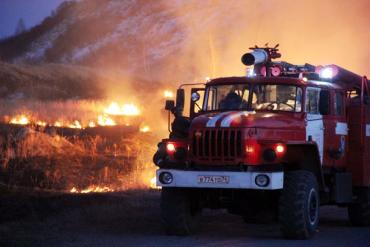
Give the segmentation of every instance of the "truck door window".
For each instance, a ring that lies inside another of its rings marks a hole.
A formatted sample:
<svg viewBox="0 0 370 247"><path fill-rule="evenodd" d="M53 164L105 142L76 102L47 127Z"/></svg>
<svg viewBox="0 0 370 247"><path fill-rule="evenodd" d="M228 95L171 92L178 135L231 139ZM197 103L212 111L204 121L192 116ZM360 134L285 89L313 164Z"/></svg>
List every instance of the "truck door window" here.
<svg viewBox="0 0 370 247"><path fill-rule="evenodd" d="M209 111L213 109L214 109L214 104L216 96L216 92L215 88L210 88L206 94L207 100L205 99L204 101L205 105L204 109L205 111Z"/></svg>
<svg viewBox="0 0 370 247"><path fill-rule="evenodd" d="M307 113L314 114L319 114L319 94L320 90L319 89L311 88L307 88L306 94L305 109Z"/></svg>
<svg viewBox="0 0 370 247"><path fill-rule="evenodd" d="M341 116L344 115L344 99L343 99L344 97L343 93L339 92L336 92L335 95L334 99L334 103L335 115Z"/></svg>
<svg viewBox="0 0 370 247"><path fill-rule="evenodd" d="M297 112L301 112L302 110L302 89L298 87L297 88L296 96L297 95L296 97L295 108L296 113Z"/></svg>

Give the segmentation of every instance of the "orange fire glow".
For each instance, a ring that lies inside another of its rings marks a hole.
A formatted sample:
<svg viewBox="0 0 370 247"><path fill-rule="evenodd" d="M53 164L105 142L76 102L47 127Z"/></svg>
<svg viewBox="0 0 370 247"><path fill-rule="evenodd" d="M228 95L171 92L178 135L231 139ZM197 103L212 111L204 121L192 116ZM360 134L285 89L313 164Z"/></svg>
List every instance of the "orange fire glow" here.
<svg viewBox="0 0 370 247"><path fill-rule="evenodd" d="M82 127L79 121L75 120L73 123L68 125L69 129L70 128L82 129Z"/></svg>
<svg viewBox="0 0 370 247"><path fill-rule="evenodd" d="M111 115L133 116L135 116L140 115L140 111L138 107L133 104L125 104L121 106L117 103L116 102L112 102L104 111L104 113Z"/></svg>
<svg viewBox="0 0 370 247"><path fill-rule="evenodd" d="M70 193L83 193L81 194L88 193L99 193L114 192L114 190L106 186L100 187L102 186L98 186L92 185L85 189L79 190L75 187L73 187L70 191Z"/></svg>
<svg viewBox="0 0 370 247"><path fill-rule="evenodd" d="M46 126L65 127L77 129L92 128L98 126L114 126L120 124L125 124L126 126L130 126L130 122L126 117L132 117L140 115L141 113L139 109L136 105L132 104L126 104L120 105L116 102L112 102L108 107L104 109L102 113L98 112L97 119L88 121L83 121L83 119L67 120L58 120L52 123L49 122L42 119L38 119L27 114L16 115L10 119L9 123L12 124L24 125L33 124L39 126ZM150 128L148 126L144 126L139 130L142 132L149 132ZM125 119L120 120L116 117L125 117ZM118 120L118 122L115 121Z"/></svg>
<svg viewBox="0 0 370 247"><path fill-rule="evenodd" d="M106 115L99 115L98 118L98 125L101 126L112 126L116 125L115 121L108 116Z"/></svg>
<svg viewBox="0 0 370 247"><path fill-rule="evenodd" d="M28 117L26 115L22 114L23 115L17 116L15 117L10 120L10 123L13 124L26 125L30 123L30 121Z"/></svg>
<svg viewBox="0 0 370 247"><path fill-rule="evenodd" d="M174 93L173 92L169 90L165 90L164 93L164 97L167 98L173 98L174 97Z"/></svg>
<svg viewBox="0 0 370 247"><path fill-rule="evenodd" d="M45 127L47 124L46 122L42 121L38 121L37 120L36 125Z"/></svg>
<svg viewBox="0 0 370 247"><path fill-rule="evenodd" d="M90 128L96 127L96 126L95 122L91 121L90 121L88 125Z"/></svg>
<svg viewBox="0 0 370 247"><path fill-rule="evenodd" d="M62 123L57 121L57 122L54 123L54 126L57 127L61 127L62 125Z"/></svg>
<svg viewBox="0 0 370 247"><path fill-rule="evenodd" d="M140 128L140 132L146 133L151 131L150 127L148 126L144 126Z"/></svg>

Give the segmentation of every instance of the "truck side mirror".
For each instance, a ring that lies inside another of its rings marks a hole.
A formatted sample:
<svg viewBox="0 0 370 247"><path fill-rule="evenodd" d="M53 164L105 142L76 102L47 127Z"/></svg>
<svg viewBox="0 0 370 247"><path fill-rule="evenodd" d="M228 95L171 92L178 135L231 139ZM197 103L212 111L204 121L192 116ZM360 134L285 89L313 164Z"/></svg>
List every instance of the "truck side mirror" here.
<svg viewBox="0 0 370 247"><path fill-rule="evenodd" d="M329 108L330 110L329 103L329 91L325 90L321 90L320 92L319 105L319 113L322 115L328 115L329 113Z"/></svg>
<svg viewBox="0 0 370 247"><path fill-rule="evenodd" d="M178 111L182 113L184 108L185 96L185 90L183 89L179 89L177 90L176 99L176 107Z"/></svg>
<svg viewBox="0 0 370 247"><path fill-rule="evenodd" d="M194 92L191 94L191 98L192 102L197 102L200 98L200 94L198 92Z"/></svg>
<svg viewBox="0 0 370 247"><path fill-rule="evenodd" d="M165 105L165 110L169 110L170 111L175 107L175 103L174 100L166 100Z"/></svg>

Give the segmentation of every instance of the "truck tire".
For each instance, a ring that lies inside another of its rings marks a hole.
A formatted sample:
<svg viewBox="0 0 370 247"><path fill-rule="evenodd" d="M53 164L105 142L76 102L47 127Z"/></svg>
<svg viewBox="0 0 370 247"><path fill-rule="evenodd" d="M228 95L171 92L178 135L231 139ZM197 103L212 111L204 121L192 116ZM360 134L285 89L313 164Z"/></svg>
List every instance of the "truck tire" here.
<svg viewBox="0 0 370 247"><path fill-rule="evenodd" d="M370 203L364 203L366 202L362 203L355 203L348 206L348 214L350 221L353 226L361 226L363 227L370 226Z"/></svg>
<svg viewBox="0 0 370 247"><path fill-rule="evenodd" d="M186 236L195 233L198 227L198 223L199 219L200 211L199 207L195 205L196 204L192 199L191 193L188 190L180 188L162 188L161 197L161 211L162 223L164 227L166 234L171 235Z"/></svg>
<svg viewBox="0 0 370 247"><path fill-rule="evenodd" d="M317 228L319 220L319 209L320 203L318 185L316 178L313 173L306 171L293 171L285 173L284 182L284 186L279 203L279 221L282 233L286 238L293 239L308 239L313 236Z"/></svg>

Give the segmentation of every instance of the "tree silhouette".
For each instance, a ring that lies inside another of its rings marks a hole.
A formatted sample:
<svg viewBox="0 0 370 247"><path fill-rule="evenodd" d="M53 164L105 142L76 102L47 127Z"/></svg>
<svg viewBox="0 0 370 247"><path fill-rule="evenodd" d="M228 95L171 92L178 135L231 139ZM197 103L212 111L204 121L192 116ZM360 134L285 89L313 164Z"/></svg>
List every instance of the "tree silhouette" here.
<svg viewBox="0 0 370 247"><path fill-rule="evenodd" d="M17 24L15 31L15 35L18 35L24 32L25 30L26 32L26 28L25 23L23 19L24 18L20 18Z"/></svg>

